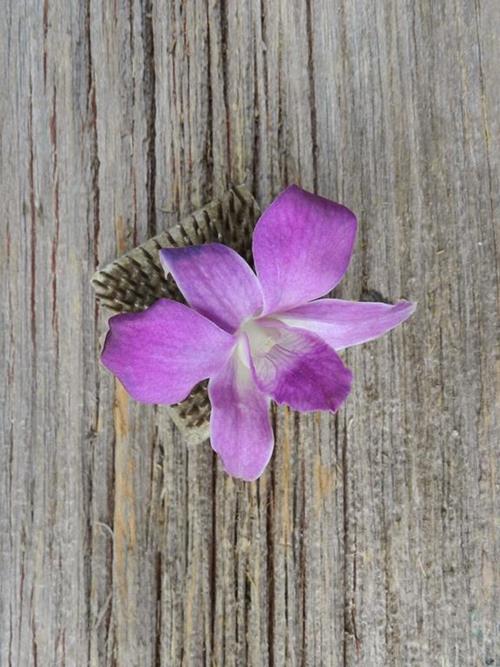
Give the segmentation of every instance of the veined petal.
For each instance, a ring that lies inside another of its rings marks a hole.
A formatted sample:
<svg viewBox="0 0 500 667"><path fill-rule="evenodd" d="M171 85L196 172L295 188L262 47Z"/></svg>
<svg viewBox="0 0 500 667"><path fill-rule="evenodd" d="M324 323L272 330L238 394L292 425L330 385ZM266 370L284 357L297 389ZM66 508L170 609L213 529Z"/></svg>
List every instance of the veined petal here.
<svg viewBox="0 0 500 667"><path fill-rule="evenodd" d="M366 302L356 302L334 299L321 299L274 316L289 326L304 329L315 333L334 349L338 350L378 338L404 321L415 311L416 303L402 300L393 305L384 303Z"/></svg>
<svg viewBox="0 0 500 667"><path fill-rule="evenodd" d="M255 480L261 475L270 459L274 444L274 439L269 414L269 399L261 393L255 384L250 370L241 360L237 351L230 358L218 375L210 378L208 390L211 406L210 430L212 447L221 457L225 470L233 476L249 481Z"/></svg>
<svg viewBox="0 0 500 667"><path fill-rule="evenodd" d="M300 411L323 410L337 411L350 392L352 377L351 371L345 366L336 352L316 335L304 330L291 328L275 320L260 326L268 331L268 343L253 336L254 345L251 338L251 357L255 380L261 391L269 395L277 402L286 404L292 408Z"/></svg>
<svg viewBox="0 0 500 667"><path fill-rule="evenodd" d="M171 273L187 302L196 310L232 334L242 321L258 313L262 307L262 292L256 276L242 257L229 247L216 243L189 247L164 249L160 251L161 261L166 271Z"/></svg>
<svg viewBox="0 0 500 667"><path fill-rule="evenodd" d="M356 233L356 219L353 213L343 206L295 187L291 185L265 211L257 223L253 237L253 254L256 270L264 295L264 313L268 314L294 307L324 295L338 283L344 274L350 261Z"/></svg>
<svg viewBox="0 0 500 667"><path fill-rule="evenodd" d="M198 313L182 304L162 299L143 312L120 314L111 318L101 358L102 363L119 379L133 398L144 403L174 404L186 398L196 384L218 372L225 363L235 343L232 336Z"/></svg>

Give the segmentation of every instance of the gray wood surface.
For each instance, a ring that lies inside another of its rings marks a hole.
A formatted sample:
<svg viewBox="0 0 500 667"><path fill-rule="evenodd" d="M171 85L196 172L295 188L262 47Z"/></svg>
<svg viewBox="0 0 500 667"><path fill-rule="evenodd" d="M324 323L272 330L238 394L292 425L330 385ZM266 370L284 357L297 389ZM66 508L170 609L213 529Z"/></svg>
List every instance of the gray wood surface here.
<svg viewBox="0 0 500 667"><path fill-rule="evenodd" d="M500 73L500 6L497 0L309 0L3 0L0 27L1 256L0 361L1 450L0 471L0 665L16 667L70 665L176 665L477 666L500 664L498 637L498 456L497 351ZM270 468L257 484L236 483L221 472L208 444L186 447L164 409L134 404L98 363L99 342L107 320L89 284L95 270L224 191L230 183L245 182L263 206L287 183L294 182L349 205L360 217L360 233L353 263L337 294L355 299L368 290L419 301L418 311L410 322L383 339L344 354L356 377L353 394L337 416L275 412L277 447Z"/></svg>

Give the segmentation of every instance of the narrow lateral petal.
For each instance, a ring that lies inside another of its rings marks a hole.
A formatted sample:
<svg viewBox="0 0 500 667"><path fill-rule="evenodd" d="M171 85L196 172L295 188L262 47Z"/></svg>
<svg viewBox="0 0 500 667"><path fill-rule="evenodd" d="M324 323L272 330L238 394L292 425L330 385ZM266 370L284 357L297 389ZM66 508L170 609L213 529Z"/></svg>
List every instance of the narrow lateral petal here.
<svg viewBox="0 0 500 667"><path fill-rule="evenodd" d="M253 254L256 270L264 295L264 313L268 314L296 306L324 295L338 283L346 271L351 257L357 226L355 215L343 206L302 190L292 185L280 195L262 215L256 226L253 237Z"/></svg>
<svg viewBox="0 0 500 667"><path fill-rule="evenodd" d="M235 343L232 336L195 311L182 304L167 300L159 300L144 312L120 314L111 318L101 358L102 363L119 379L133 398L140 402L157 404L173 404L185 399L196 384L218 372L225 363Z"/></svg>
<svg viewBox="0 0 500 667"><path fill-rule="evenodd" d="M225 469L229 474L247 481L255 480L261 475L270 459L274 444L274 440L269 413L269 399L261 393L255 384L251 371L239 358L238 353L234 353L219 374L210 380L208 390L212 409L210 425L212 447L221 458Z"/></svg>
<svg viewBox="0 0 500 667"><path fill-rule="evenodd" d="M267 344L259 341L251 347L251 358L256 383L263 392L271 396L276 402L285 404L298 411L326 410L337 411L350 392L352 379L351 371L345 366L336 352L316 335L307 331L288 327L275 321L273 325L266 326L269 338Z"/></svg>
<svg viewBox="0 0 500 667"><path fill-rule="evenodd" d="M356 302L334 299L321 299L274 316L291 327L297 327L313 332L323 339L327 344L338 350L378 338L404 321L415 311L416 304L408 301L401 301L393 305L384 303L364 302Z"/></svg>
<svg viewBox="0 0 500 667"><path fill-rule="evenodd" d="M262 307L262 292L256 276L243 258L230 248L218 243L197 246L165 249L160 251L161 261L167 273L171 273L187 302L196 310L232 334L242 321L258 313Z"/></svg>

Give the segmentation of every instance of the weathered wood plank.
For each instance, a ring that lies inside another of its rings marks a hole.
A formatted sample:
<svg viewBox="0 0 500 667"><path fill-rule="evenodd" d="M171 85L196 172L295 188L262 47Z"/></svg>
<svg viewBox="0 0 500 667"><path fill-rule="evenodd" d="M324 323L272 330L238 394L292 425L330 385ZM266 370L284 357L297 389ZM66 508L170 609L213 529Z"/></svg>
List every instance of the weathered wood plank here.
<svg viewBox="0 0 500 667"><path fill-rule="evenodd" d="M369 3L315 0L224 2L214 0L42 1L6 2L0 44L4 92L0 97L2 235L0 251L5 298L0 312L2 429L0 479L0 664L10 665L427 665L491 665L499 662L498 619L498 409L497 322L498 312L499 72L498 3L461 0ZM208 445L186 446L164 409L136 405L98 364L99 337L105 330L106 314L96 306L89 280L95 270L237 183L245 182L263 205L291 180L346 203L359 214L360 230L354 261L337 294L356 299L374 288L388 298L409 297L420 304L411 322L380 341L346 352L356 377L354 392L338 415L297 415L285 409L275 411L276 449L271 467L257 484L244 484L224 476Z"/></svg>

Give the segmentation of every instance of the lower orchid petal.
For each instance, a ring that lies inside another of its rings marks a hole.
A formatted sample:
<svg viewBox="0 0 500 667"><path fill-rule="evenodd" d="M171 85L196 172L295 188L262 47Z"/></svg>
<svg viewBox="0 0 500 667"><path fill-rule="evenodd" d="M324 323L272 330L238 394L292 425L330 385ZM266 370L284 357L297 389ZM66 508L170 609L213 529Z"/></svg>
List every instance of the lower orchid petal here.
<svg viewBox="0 0 500 667"><path fill-rule="evenodd" d="M196 384L218 372L225 362L234 346L234 338L197 312L180 303L162 299L143 312L120 314L111 318L102 356L102 362L122 383L133 398L144 403L163 404L173 404L185 399Z"/></svg>
<svg viewBox="0 0 500 667"><path fill-rule="evenodd" d="M253 481L261 475L270 459L273 450L274 440L269 413L269 400L256 386L250 370L235 353L231 357L219 374L210 380L208 389L211 406L211 418L210 422L211 442L213 448L221 458L225 469L229 474L247 481Z"/></svg>
<svg viewBox="0 0 500 667"><path fill-rule="evenodd" d="M316 335L304 330L291 328L275 323L259 327L267 331L269 341L260 340L254 336L253 340L258 342L251 349L252 365L256 382L261 390L272 397L277 403L286 404L292 408L301 411L324 410L336 411L342 404L350 392L352 379L351 371L345 366L336 352Z"/></svg>
<svg viewBox="0 0 500 667"><path fill-rule="evenodd" d="M375 339L392 329L407 319L415 310L417 304L407 301L400 301L394 305L382 303L366 302L355 302L336 299L321 299L298 307L275 316L290 327L296 327L313 332L321 338L334 349L339 350Z"/></svg>

